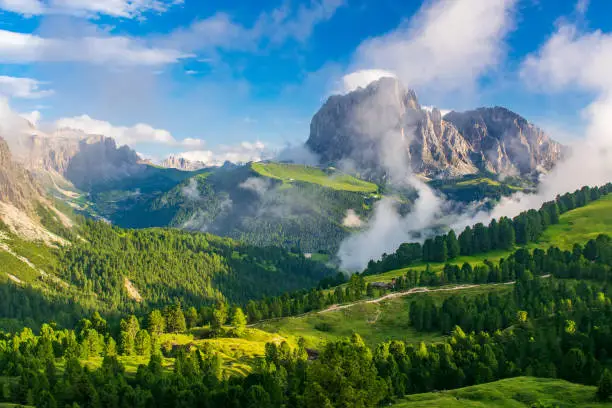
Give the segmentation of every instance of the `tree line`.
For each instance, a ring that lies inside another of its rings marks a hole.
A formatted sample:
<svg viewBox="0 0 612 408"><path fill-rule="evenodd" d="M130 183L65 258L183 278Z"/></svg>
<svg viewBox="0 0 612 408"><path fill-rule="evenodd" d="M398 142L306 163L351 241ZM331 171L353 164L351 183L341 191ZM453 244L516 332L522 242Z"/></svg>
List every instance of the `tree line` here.
<svg viewBox="0 0 612 408"><path fill-rule="evenodd" d="M556 247L550 247L546 251L537 248L532 251L522 248L518 249L506 258L502 258L496 263L486 260L481 264L473 266L468 262L461 265L445 264L441 271L434 271L429 264L423 269L408 269L404 275L396 277L393 282L383 286L366 283L363 274L353 274L344 285L337 286L331 291L327 286L285 294L275 297L267 297L260 300L250 300L244 306L249 322L254 323L261 320L292 316L324 309L328 306L356 301L366 298L374 298L391 291L401 291L419 287L433 287L451 284L479 284L512 282L523 277L527 272L535 276L552 275L558 278L589 279L604 281L612 279L612 241L609 236L602 234L595 239L589 240L584 246L577 244L570 250L563 251Z"/></svg>
<svg viewBox="0 0 612 408"><path fill-rule="evenodd" d="M380 260L371 260L363 273L367 275L379 274L388 271L406 267L413 263L420 261L427 262L445 262L461 255L471 255L483 253L493 250L511 250L515 244L524 245L538 240L544 230L550 225L558 224L560 215L568 211L582 207L612 192L612 182L600 187L583 187L575 192L557 196L555 200L543 204L539 210L531 210L523 212L511 219L507 217L492 220L488 226L481 223L467 227L457 236L453 229L446 234L427 239L423 244L417 243L402 243L394 254L383 254Z"/></svg>
<svg viewBox="0 0 612 408"><path fill-rule="evenodd" d="M396 398L408 394L455 388L523 375L564 379L585 384L599 384L598 397L605 400L609 397L612 381L606 367L612 348L612 306L608 285L601 283L536 278L528 271L516 283L510 300L491 296L472 311L508 310L506 323L501 325L504 330L467 331L455 325L446 341L431 344L396 341L382 342L371 350L356 333L350 338L329 342L314 361L310 361L302 339L293 348L287 342L266 344L264 357L260 358L248 375L227 377L223 371L223 360L220 354L208 348L166 348L146 339L163 330L184 330L178 307L150 313L142 329L136 317L126 316L121 323L119 335L112 334L108 324L97 314L81 322L76 330L57 329L51 325L44 325L39 336L27 328L15 334L0 333L0 377L2 381L0 400L43 407L220 407L372 407L390 403ZM118 358L119 354L151 355L147 363L139 366L135 376L128 376ZM475 300L462 304L459 298L449 298L445 311L461 314L457 309L473 307ZM94 355L104 356L100 369L89 369L80 362ZM171 369L163 366L163 356L174 358ZM508 309L507 302L514 302L515 307Z"/></svg>

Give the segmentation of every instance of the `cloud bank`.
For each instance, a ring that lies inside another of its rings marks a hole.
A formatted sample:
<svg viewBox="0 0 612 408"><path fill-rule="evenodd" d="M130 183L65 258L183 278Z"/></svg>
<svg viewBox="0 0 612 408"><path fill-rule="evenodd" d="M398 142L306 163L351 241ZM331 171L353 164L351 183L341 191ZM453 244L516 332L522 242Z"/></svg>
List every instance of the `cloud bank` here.
<svg viewBox="0 0 612 408"><path fill-rule="evenodd" d="M484 74L497 66L504 54L503 40L513 26L513 10L516 0L439 0L434 2L426 2L416 15L391 32L364 42L358 48L352 65L356 69L373 69L392 72L410 87L433 84L448 91L471 86Z"/></svg>

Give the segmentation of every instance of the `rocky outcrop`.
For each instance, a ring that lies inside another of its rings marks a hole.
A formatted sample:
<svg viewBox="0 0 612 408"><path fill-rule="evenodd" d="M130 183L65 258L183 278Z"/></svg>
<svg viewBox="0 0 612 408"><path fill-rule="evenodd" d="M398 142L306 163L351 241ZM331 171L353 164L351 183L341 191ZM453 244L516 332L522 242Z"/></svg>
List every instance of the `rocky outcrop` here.
<svg viewBox="0 0 612 408"><path fill-rule="evenodd" d="M452 112L443 117L438 109L425 110L421 107L414 91L408 90L395 78L383 78L365 87L347 94L332 96L313 117L307 147L320 156L322 163L341 166L357 171L363 177L374 179L401 177L410 172L429 177L453 177L487 171L497 174L519 174L525 176L550 169L562 154L562 146L547 137L544 132L515 113L503 108L482 109L463 113Z"/></svg>
<svg viewBox="0 0 612 408"><path fill-rule="evenodd" d="M199 170L207 166L203 163L198 161L191 161L182 157L174 155L170 155L164 160L159 164L163 167L176 169L184 171L194 171Z"/></svg>

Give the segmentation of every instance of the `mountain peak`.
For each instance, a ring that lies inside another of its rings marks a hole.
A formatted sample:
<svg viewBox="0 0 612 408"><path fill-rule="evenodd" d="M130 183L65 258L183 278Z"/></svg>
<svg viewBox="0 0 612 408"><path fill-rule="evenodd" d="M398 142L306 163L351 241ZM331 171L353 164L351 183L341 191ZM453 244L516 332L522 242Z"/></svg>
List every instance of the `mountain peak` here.
<svg viewBox="0 0 612 408"><path fill-rule="evenodd" d="M384 77L352 92L331 97L313 117L310 135L306 145L319 156L324 164L336 164L348 161L364 175L375 178L390 172L390 167L407 167L417 174L429 177L451 177L477 173L482 171L500 174L519 174L525 176L550 169L561 156L563 147L551 139L541 130L516 113L504 107L481 108L466 112L450 112L443 117L439 109L421 107L414 91L408 89L396 78Z"/></svg>

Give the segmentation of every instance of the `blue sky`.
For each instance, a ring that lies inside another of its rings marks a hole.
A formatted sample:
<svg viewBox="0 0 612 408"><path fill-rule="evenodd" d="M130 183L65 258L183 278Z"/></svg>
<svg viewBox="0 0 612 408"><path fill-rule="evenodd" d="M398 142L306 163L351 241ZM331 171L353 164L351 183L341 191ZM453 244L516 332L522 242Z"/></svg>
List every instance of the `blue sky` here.
<svg viewBox="0 0 612 408"><path fill-rule="evenodd" d="M458 110L491 105L502 105L519 112L563 141L582 134L586 121L582 112L603 90L580 78L550 82L550 74L534 85L531 68L525 62L533 55L543 64L545 47L571 27L570 46L598 35L598 40L607 47L612 25L612 2L605 0L435 0L423 2L408 0L215 1L209 0L0 0L0 92L9 97L12 108L20 112L40 111L42 127L64 125L104 132L146 154L162 157L169 153L186 152L239 158L288 144L300 143L307 139L310 119L329 94L356 86L343 81L344 75L374 68L397 75L408 87L415 88L423 104ZM596 44L587 56L595 55Z"/></svg>

